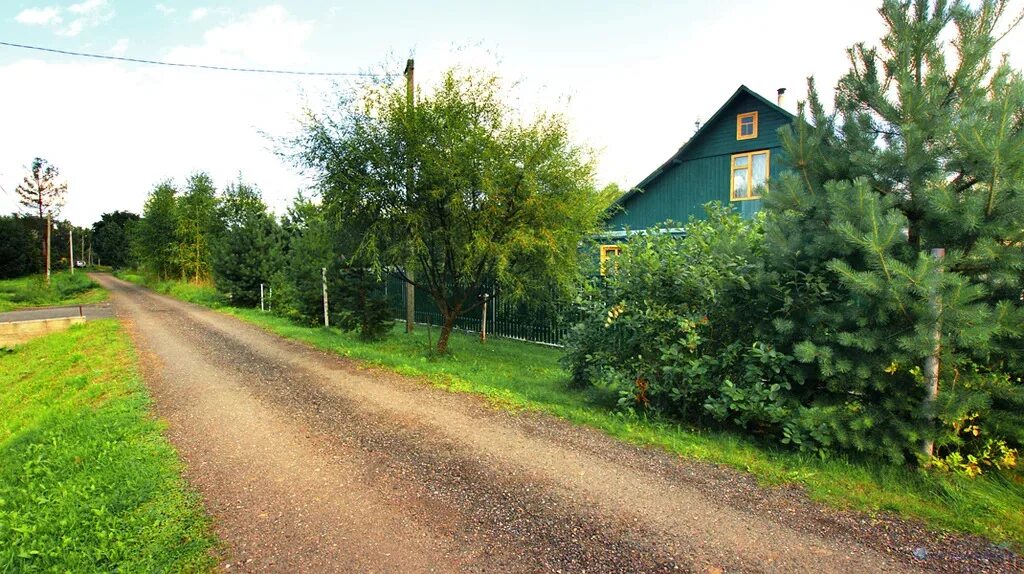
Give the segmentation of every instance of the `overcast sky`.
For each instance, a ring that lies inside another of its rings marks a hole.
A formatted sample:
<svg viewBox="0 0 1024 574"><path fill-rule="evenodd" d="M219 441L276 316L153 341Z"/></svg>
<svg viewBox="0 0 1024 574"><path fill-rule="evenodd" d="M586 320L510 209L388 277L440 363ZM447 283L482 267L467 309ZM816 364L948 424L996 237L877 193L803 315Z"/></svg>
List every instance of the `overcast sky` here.
<svg viewBox="0 0 1024 574"><path fill-rule="evenodd" d="M418 83L426 85L452 64L485 65L518 84L515 94L523 110L546 109L567 113L578 140L599 150L599 180L631 187L658 166L693 133L695 121L707 119L741 83L774 100L777 87L786 87L788 109L805 96L805 77L815 75L827 101L837 78L848 68L845 49L856 41L875 42L882 32L876 0L846 0L615 2L586 1L442 2L235 1L231 2L119 0L1 0L0 41L68 50L187 63L356 73L415 55ZM220 186L240 174L260 186L268 203L279 213L306 183L293 167L278 159L264 133L281 136L293 133L304 105L319 106L333 86L323 79L192 70L97 61L0 46L0 187L0 214L15 211L14 190L34 156L44 157L59 167L70 186L65 214L77 225L90 225L101 213L123 208L138 212L154 183L205 169ZM1024 55L1024 32L1016 30L1000 50Z"/></svg>

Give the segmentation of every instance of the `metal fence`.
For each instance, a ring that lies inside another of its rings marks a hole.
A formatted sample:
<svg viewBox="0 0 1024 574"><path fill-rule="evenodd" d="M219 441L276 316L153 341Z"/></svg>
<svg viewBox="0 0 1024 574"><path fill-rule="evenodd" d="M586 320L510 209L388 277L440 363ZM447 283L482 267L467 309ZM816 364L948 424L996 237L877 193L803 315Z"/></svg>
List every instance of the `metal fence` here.
<svg viewBox="0 0 1024 574"><path fill-rule="evenodd" d="M563 339L579 318L579 312L571 303L553 297L549 300L532 304L504 299L499 294L487 308L487 335L556 346L560 346ZM404 281L391 277L384 283L385 297L395 319L404 320L406 316L406 290ZM415 322L421 324L442 325L443 317L426 291L415 289ZM455 323L455 329L466 332L479 333L482 319L482 308L477 308L467 315L460 316Z"/></svg>

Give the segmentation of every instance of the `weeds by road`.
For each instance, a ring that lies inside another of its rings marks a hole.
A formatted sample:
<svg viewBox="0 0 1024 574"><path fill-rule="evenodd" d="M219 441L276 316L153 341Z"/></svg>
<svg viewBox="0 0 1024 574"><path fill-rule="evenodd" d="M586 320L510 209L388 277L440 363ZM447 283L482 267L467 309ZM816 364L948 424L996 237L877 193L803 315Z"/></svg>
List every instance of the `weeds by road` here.
<svg viewBox="0 0 1024 574"><path fill-rule="evenodd" d="M149 398L141 383L133 348L117 321L101 319L32 341L0 356L0 572L204 571L212 567L214 541L196 496L184 484L175 452L161 434L161 426L148 415Z"/></svg>
<svg viewBox="0 0 1024 574"><path fill-rule="evenodd" d="M51 283L46 285L45 278L41 275L35 275L13 279L0 280L0 313L22 308L63 305L73 305L97 303L106 299L107 293L94 282L82 271L73 274L65 271L51 274Z"/></svg>
<svg viewBox="0 0 1024 574"><path fill-rule="evenodd" d="M567 374L559 365L560 350L516 341L493 339L482 345L474 335L453 334L450 357L438 358L429 356L426 327L420 326L412 337L397 329L383 342L368 343L339 330L301 326L283 318L257 310L228 307L213 288L171 281L147 282L142 275L120 274L120 278L143 284L180 299L215 308L255 324L271 332L383 368L425 380L452 391L480 394L500 408L534 410L549 413L579 424L592 426L628 442L660 447L680 455L719 464L725 464L754 474L762 483L773 485L799 483L813 499L841 508L850 508L870 513L889 512L923 521L929 528L979 534L994 541L1010 543L1018 550L1024 546L1024 478L1018 473L990 473L974 479L879 463L775 450L725 432L686 428L668 421L621 414L614 409L615 397L590 389L569 388Z"/></svg>

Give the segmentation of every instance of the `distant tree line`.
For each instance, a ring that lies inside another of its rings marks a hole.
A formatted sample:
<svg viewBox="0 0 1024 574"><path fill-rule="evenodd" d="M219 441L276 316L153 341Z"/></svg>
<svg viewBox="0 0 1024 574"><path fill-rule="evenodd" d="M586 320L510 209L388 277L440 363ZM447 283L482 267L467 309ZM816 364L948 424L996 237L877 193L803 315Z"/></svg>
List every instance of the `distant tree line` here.
<svg viewBox="0 0 1024 574"><path fill-rule="evenodd" d="M45 257L43 249L46 220L30 215L12 214L0 217L0 278L11 278L45 272ZM75 227L68 221L57 220L51 222L51 259L54 270L68 269L69 263L69 231L73 233L74 241L74 256L77 261L85 261L83 247L88 250L90 229Z"/></svg>

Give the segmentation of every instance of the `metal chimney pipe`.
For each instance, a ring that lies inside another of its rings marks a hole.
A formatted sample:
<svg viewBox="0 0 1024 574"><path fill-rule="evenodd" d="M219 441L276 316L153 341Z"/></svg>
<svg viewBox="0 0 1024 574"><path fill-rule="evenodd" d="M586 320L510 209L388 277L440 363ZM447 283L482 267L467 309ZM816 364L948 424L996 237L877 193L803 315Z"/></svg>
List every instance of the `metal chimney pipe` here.
<svg viewBox="0 0 1024 574"><path fill-rule="evenodd" d="M784 104L784 95L786 91L786 88L779 88L777 91L777 105L781 108Z"/></svg>

